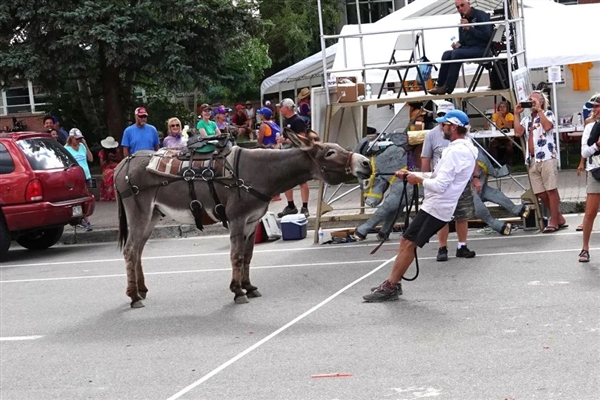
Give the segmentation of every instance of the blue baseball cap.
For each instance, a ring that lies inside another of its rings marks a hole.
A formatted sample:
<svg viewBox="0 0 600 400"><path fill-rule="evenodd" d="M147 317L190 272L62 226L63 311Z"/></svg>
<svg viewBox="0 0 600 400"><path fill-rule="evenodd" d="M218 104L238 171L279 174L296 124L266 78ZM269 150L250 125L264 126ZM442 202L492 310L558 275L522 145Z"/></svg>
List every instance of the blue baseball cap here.
<svg viewBox="0 0 600 400"><path fill-rule="evenodd" d="M469 118L463 111L459 110L452 110L448 112L443 116L435 120L439 123L451 123L451 124L463 127L467 126L469 122Z"/></svg>
<svg viewBox="0 0 600 400"><path fill-rule="evenodd" d="M270 119L272 116L272 112L269 108L265 107L263 107L257 111L257 113L263 115L268 119Z"/></svg>
<svg viewBox="0 0 600 400"><path fill-rule="evenodd" d="M600 95L594 95L589 101L585 103L585 108L592 109L593 109L594 106L596 106L600 105Z"/></svg>

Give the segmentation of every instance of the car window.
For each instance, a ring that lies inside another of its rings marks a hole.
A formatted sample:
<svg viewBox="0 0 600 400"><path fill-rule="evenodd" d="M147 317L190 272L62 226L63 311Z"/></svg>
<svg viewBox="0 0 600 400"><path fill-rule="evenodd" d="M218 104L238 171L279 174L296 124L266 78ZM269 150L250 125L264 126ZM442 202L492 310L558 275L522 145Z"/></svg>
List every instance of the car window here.
<svg viewBox="0 0 600 400"><path fill-rule="evenodd" d="M30 138L28 139L17 140L17 144L25 155L34 171L46 170L60 168L67 168L73 165L78 165L75 160L64 148L60 143L53 139L49 138Z"/></svg>
<svg viewBox="0 0 600 400"><path fill-rule="evenodd" d="M12 158L7 149L4 145L0 143L0 174L7 174L13 172L15 168L14 162L13 162Z"/></svg>

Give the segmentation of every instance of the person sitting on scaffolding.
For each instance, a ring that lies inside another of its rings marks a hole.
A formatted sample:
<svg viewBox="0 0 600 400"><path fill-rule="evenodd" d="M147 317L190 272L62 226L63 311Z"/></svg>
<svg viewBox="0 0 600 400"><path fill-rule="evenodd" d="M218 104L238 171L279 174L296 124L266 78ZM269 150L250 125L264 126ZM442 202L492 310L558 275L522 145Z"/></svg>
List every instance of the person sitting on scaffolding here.
<svg viewBox="0 0 600 400"><path fill-rule="evenodd" d="M442 58L443 61L479 58L483 57L488 43L492 34L492 25L481 25L477 26L467 26L459 28L459 41L452 43L452 49L443 53ZM442 95L447 93L449 94L453 92L457 82L462 62L454 63L442 63L439 72L436 87L428 92L431 94ZM487 22L491 21L489 15L485 12L471 7L469 0L455 0L456 7L461 16L460 24L465 24Z"/></svg>

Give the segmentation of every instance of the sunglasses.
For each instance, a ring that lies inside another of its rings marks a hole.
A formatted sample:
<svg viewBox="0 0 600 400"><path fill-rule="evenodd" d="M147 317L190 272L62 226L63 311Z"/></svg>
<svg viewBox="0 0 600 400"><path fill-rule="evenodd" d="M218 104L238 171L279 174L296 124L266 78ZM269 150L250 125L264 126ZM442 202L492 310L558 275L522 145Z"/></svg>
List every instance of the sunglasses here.
<svg viewBox="0 0 600 400"><path fill-rule="evenodd" d="M170 127L180 127L180 125L178 124L172 124L174 125L170 125Z"/></svg>
<svg viewBox="0 0 600 400"><path fill-rule="evenodd" d="M147 119L149 117L146 115L138 115L139 118L143 119Z"/></svg>

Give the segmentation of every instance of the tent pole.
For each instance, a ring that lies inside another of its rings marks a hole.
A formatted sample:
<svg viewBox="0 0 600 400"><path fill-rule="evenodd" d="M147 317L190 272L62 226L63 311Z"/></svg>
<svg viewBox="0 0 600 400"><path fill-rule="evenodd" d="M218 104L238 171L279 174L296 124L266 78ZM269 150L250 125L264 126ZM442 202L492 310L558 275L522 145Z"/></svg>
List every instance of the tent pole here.
<svg viewBox="0 0 600 400"><path fill-rule="evenodd" d="M319 22L319 26L321 46L322 55L323 77L324 85L326 96L326 104L328 107L331 103L329 96L329 83L327 69L326 42L324 36L324 30L322 10L321 0L317 0L317 5Z"/></svg>
<svg viewBox="0 0 600 400"><path fill-rule="evenodd" d="M561 170L561 166L560 139L560 134L558 128L558 114L557 99L556 82L552 82L553 102L553 107L552 107L555 118L555 122L553 128L558 157L558 169ZM567 165L569 164L569 160L567 160ZM567 138L568 141L568 135Z"/></svg>

